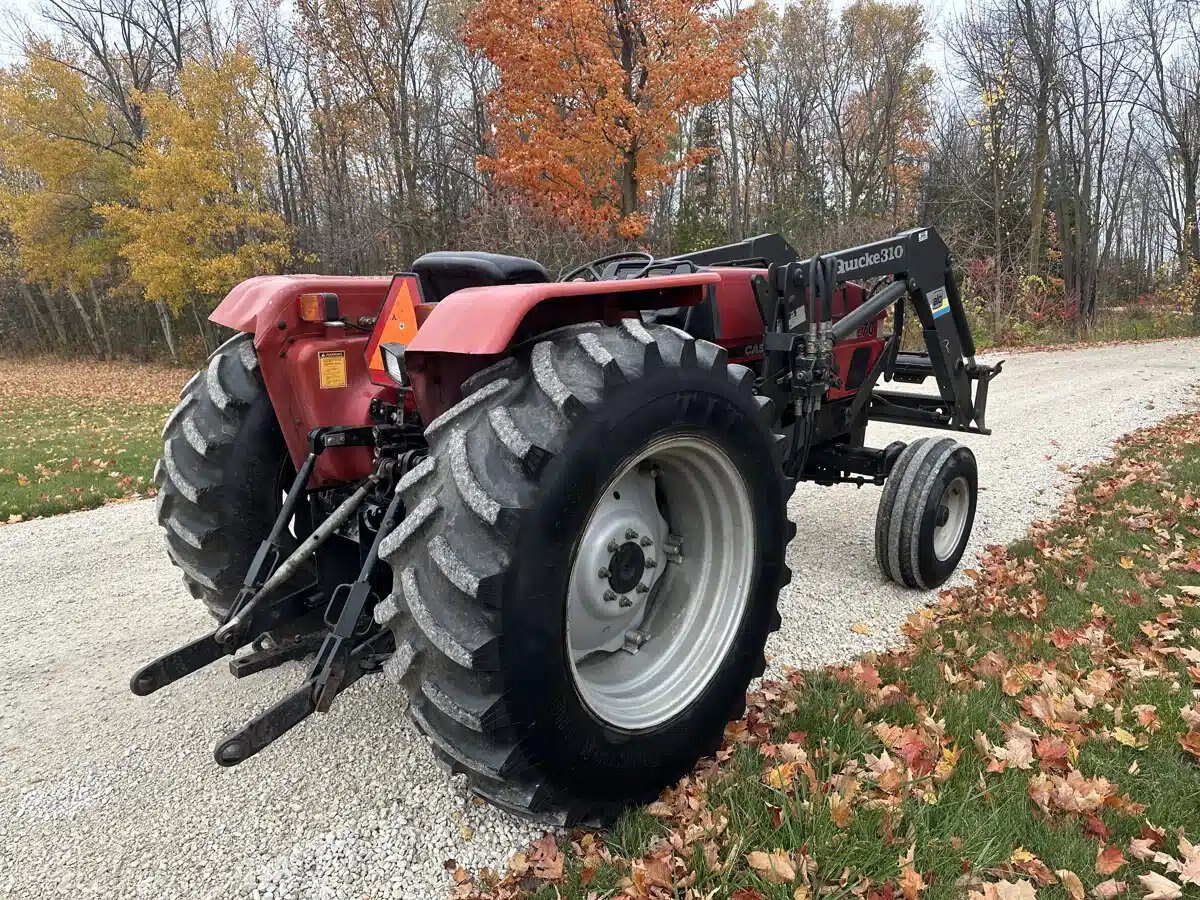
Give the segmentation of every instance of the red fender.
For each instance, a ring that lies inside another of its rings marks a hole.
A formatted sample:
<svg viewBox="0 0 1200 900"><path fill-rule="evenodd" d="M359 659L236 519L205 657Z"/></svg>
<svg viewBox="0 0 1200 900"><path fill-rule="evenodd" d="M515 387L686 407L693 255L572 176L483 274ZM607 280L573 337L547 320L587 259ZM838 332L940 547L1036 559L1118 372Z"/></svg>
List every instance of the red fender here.
<svg viewBox="0 0 1200 900"><path fill-rule="evenodd" d="M461 385L466 378L501 358L513 344L562 326L592 321L614 324L643 310L697 305L722 279L716 272L698 272L690 274L657 276L623 281L557 282L469 288L451 294L434 306L405 352L406 366L423 421L429 422L462 398Z"/></svg>
<svg viewBox="0 0 1200 900"><path fill-rule="evenodd" d="M209 317L217 324L253 334L263 379L294 463L298 466L308 452L308 431L318 426L370 424L369 405L375 397L392 404L398 401L397 389L370 383L365 355L370 332L352 327L361 319L376 319L391 288L400 285L400 278L300 275L255 277L236 286ZM621 281L552 283L471 288L458 291L436 304L418 305L419 332L408 347L405 359L422 419L429 422L460 399L462 381L506 354L512 344L558 327L588 321L615 323L642 310L695 305L722 280L716 272L704 272ZM323 454L314 472L313 487L357 480L372 471L372 456L369 448L335 448ZM304 322L299 316L298 296L310 292L337 293L341 314L351 327ZM341 353L346 372L345 385L322 385L321 356Z"/></svg>
<svg viewBox="0 0 1200 900"><path fill-rule="evenodd" d="M253 335L262 376L294 464L299 466L309 451L307 436L312 427L371 424L367 409L375 396L393 404L397 399L397 390L372 384L367 377L365 351L370 325L363 329L306 322L299 318L298 295L309 292L336 292L343 317L353 325L361 318L375 319L393 279L386 277L296 275L255 277L235 286L209 317L212 322ZM361 479L373 469L372 449L359 447L328 449L318 461L311 484L315 487ZM325 378L326 386L322 387L320 354L332 354L335 371L339 352L346 369L345 386L331 386L338 381Z"/></svg>

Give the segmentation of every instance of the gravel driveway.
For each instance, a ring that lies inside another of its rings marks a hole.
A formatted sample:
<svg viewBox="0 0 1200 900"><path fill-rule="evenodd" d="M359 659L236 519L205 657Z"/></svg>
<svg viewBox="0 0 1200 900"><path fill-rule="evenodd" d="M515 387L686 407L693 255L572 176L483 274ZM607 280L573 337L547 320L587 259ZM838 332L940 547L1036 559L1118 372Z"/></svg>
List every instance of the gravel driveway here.
<svg viewBox="0 0 1200 900"><path fill-rule="evenodd" d="M403 714L403 700L383 679L367 679L342 696L331 715L314 717L269 750L233 770L218 769L209 755L213 740L283 694L302 676L298 663L237 683L220 666L201 672L148 698L134 698L126 685L136 665L204 631L210 624L167 561L149 501L0 528L0 615L6 625L0 639L0 887L3 896L366 898L442 896L448 883L442 861L452 858L467 867L498 864L536 831L506 815L472 802L461 783L444 775ZM1117 436L1193 404L1200 375L1200 340L1014 355L993 387L990 412L993 437L966 437L979 458L981 493L973 547L1019 538L1031 520L1056 507L1068 469L1104 455ZM782 604L783 627L770 644L774 664L815 665L885 645L909 612L930 597L885 584L873 561L873 522L878 491L844 486L826 490L802 484L790 508L800 530L789 554L796 576ZM917 435L913 429L873 426L868 440L876 446ZM869 626L867 635L849 630L853 623Z"/></svg>

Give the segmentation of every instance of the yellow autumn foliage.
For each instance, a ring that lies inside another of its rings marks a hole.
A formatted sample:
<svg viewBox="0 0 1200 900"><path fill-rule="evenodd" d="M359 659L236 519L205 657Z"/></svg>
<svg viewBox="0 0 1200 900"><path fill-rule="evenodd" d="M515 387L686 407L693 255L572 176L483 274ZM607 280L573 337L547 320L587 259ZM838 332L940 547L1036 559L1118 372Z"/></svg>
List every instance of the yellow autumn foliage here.
<svg viewBox="0 0 1200 900"><path fill-rule="evenodd" d="M123 133L103 102L89 93L79 73L52 55L49 45L41 45L25 64L0 72L0 149L10 176L0 183L0 213L15 237L21 269L28 280L53 286L80 289L89 279L108 275L117 258L119 240L99 214L99 206L124 200L129 189L128 177L135 151L128 135Z"/></svg>
<svg viewBox="0 0 1200 900"><path fill-rule="evenodd" d="M266 164L253 90L259 72L248 55L240 50L224 56L215 67L191 62L181 72L179 97L160 92L136 95L149 129L132 175L133 204L108 204L101 211L124 239L120 252L149 301L163 301L178 309L190 296L217 297L246 277L280 271L290 256L289 233L281 217L267 209L262 193Z"/></svg>

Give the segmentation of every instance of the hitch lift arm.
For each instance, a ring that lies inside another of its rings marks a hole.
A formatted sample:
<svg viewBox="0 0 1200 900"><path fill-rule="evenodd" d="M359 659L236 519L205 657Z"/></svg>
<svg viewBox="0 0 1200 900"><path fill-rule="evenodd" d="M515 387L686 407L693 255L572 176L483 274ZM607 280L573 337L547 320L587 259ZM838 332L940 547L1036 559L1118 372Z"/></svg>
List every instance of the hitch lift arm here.
<svg viewBox="0 0 1200 900"><path fill-rule="evenodd" d="M231 766L258 752L315 711L327 712L336 694L366 674L376 670L393 649L390 630L360 626L368 603L372 598L370 584L381 542L401 513L399 494L395 489L401 465L396 459L383 458L373 473L350 495L285 559L283 540L319 456L328 447L376 446L378 426L343 426L315 429L310 435L310 451L292 484L270 532L257 551L228 615L215 630L150 662L135 673L130 682L132 693L145 696L249 645L252 651L230 660L231 673L240 678L306 655L321 645L307 680L295 691L218 744L213 754L220 765ZM382 481L392 486L392 495L356 581L339 586L326 605L315 582L285 595L279 590L293 578Z"/></svg>
<svg viewBox="0 0 1200 900"><path fill-rule="evenodd" d="M395 522L400 505L400 491L394 486L391 498L356 580L342 585L335 591L326 611L326 620L340 601L336 622L325 636L306 681L276 704L253 718L218 744L214 751L214 757L218 764L228 767L241 762L258 752L316 711L328 712L336 695L367 673L375 670L392 649L391 631L368 628L364 634L358 627L371 595L370 579L378 558L380 544ZM355 636L363 637L360 642L354 643Z"/></svg>
<svg viewBox="0 0 1200 900"><path fill-rule="evenodd" d="M366 495L359 491L339 508L330 519L343 512L341 519L328 528L328 519L281 565L282 537L291 521L319 455L331 446L369 445L372 439L370 426L315 429L310 436L310 451L291 486L268 536L259 547L243 580L243 584L224 622L211 632L184 646L157 658L137 671L131 679L131 690L136 695L145 696L236 651L250 642L246 636L257 637L280 625L302 619L315 600L314 585L279 597L277 591L353 511ZM287 574L278 578L286 566Z"/></svg>

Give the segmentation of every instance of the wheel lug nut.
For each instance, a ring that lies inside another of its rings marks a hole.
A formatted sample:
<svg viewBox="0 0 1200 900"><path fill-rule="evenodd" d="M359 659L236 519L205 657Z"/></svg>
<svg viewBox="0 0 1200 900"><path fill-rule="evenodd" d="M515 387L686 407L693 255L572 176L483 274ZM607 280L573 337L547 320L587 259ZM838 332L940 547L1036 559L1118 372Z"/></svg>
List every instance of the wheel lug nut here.
<svg viewBox="0 0 1200 900"><path fill-rule="evenodd" d="M615 553L619 548L619 546L615 540L608 542L607 549L609 553Z"/></svg>
<svg viewBox="0 0 1200 900"><path fill-rule="evenodd" d="M613 602L618 600L618 595L614 591L610 590L606 590L603 595L603 599L607 602ZM619 599L623 599L623 597Z"/></svg>
<svg viewBox="0 0 1200 900"><path fill-rule="evenodd" d="M636 587L636 591L640 594L644 594L649 591L649 587L643 583L639 583Z"/></svg>
<svg viewBox="0 0 1200 900"><path fill-rule="evenodd" d="M638 538L638 533L633 529L627 529L625 532L625 536L627 540L634 540Z"/></svg>
<svg viewBox="0 0 1200 900"><path fill-rule="evenodd" d="M640 545L643 547L649 547L653 545L653 540L648 536L643 536L640 541Z"/></svg>
<svg viewBox="0 0 1200 900"><path fill-rule="evenodd" d="M629 596L622 595L619 599L619 606L622 608L627 608L632 606L634 601L627 597Z"/></svg>
<svg viewBox="0 0 1200 900"><path fill-rule="evenodd" d="M598 571L598 577L602 579L608 579L610 576L610 571L605 567L601 567Z"/></svg>
<svg viewBox="0 0 1200 900"><path fill-rule="evenodd" d="M656 567L657 563L655 559L651 558L647 558L644 562L644 567L648 569L652 569Z"/></svg>

